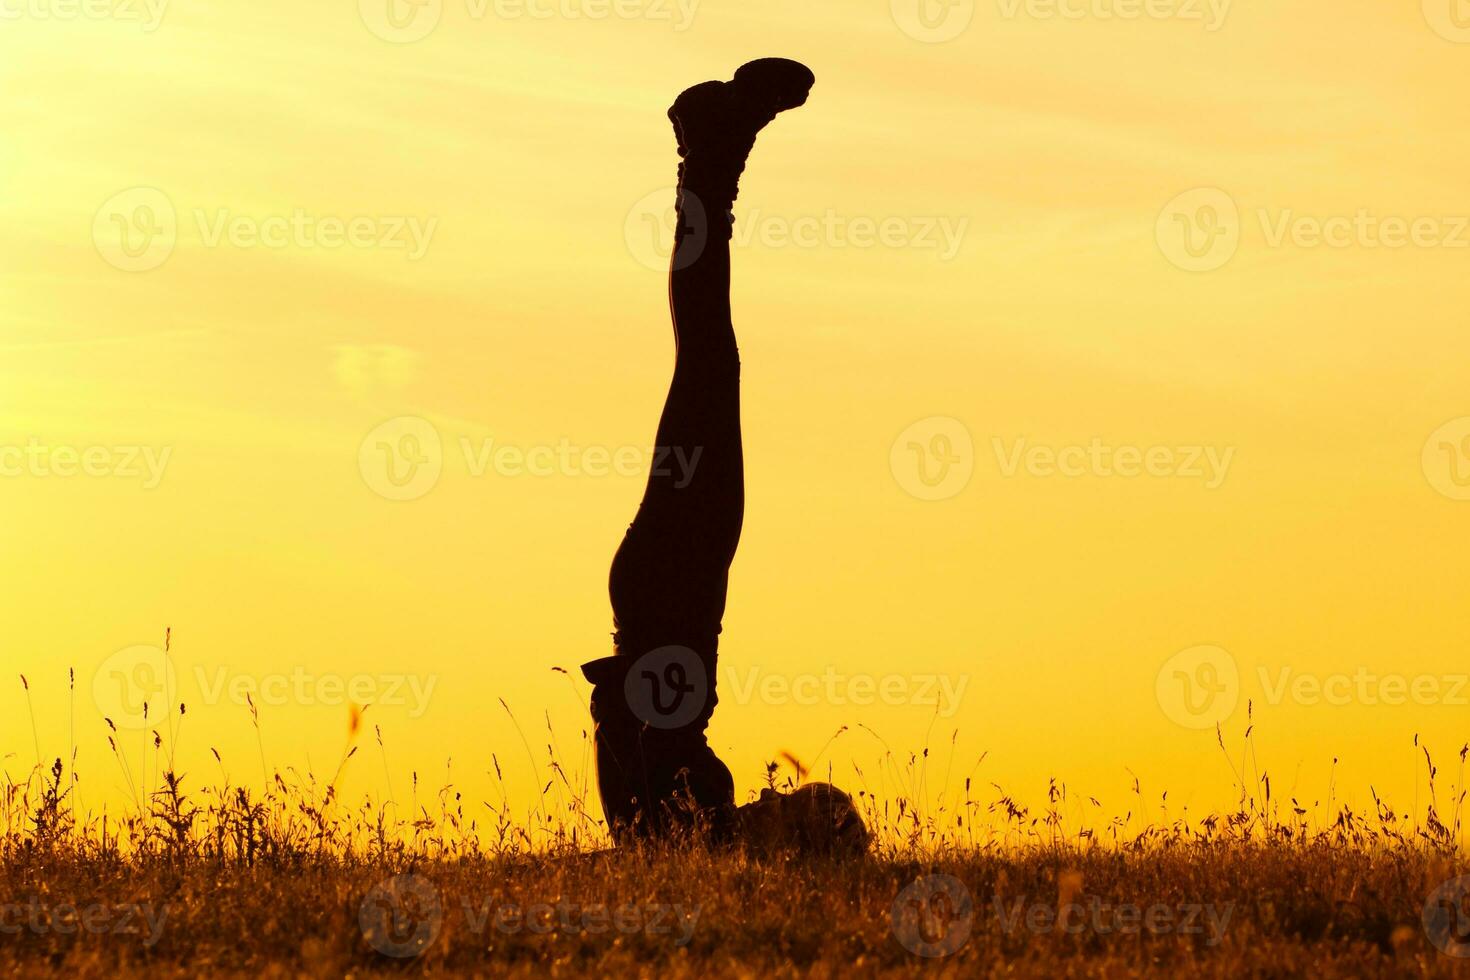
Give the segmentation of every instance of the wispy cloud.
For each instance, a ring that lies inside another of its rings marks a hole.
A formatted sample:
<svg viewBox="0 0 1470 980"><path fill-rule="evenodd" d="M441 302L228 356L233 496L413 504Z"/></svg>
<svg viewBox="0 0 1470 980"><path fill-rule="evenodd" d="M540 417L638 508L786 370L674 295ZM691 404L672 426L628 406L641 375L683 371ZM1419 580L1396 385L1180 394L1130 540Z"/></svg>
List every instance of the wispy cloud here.
<svg viewBox="0 0 1470 980"><path fill-rule="evenodd" d="M417 380L423 356L420 352L404 347L388 344L356 345L337 345L332 348L335 356L331 366L332 374L340 386L354 395L364 397L377 393L402 390Z"/></svg>

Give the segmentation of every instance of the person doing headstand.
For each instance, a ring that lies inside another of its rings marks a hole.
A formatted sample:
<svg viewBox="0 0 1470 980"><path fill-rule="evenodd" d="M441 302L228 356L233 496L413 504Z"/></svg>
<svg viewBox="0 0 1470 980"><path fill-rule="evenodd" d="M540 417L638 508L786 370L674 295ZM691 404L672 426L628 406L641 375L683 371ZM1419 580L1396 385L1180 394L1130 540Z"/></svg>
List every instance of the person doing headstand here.
<svg viewBox="0 0 1470 980"><path fill-rule="evenodd" d="M669 288L676 352L673 376L657 430L656 447L695 463L689 473L653 467L640 507L612 561L608 584L615 626L613 655L584 665L583 673L593 685L591 698L598 785L609 828L619 845L691 831L718 842L742 840L754 846L859 851L865 848L869 835L847 796L826 784L808 784L785 796L767 789L756 802L736 808L732 774L708 744L705 731L716 705L717 656L730 569L741 536L745 497L739 389L740 363L730 306L732 208L743 171L758 134L778 113L804 105L815 79L809 68L790 60L769 58L745 64L729 82L708 81L682 92L669 110L680 158Z"/></svg>

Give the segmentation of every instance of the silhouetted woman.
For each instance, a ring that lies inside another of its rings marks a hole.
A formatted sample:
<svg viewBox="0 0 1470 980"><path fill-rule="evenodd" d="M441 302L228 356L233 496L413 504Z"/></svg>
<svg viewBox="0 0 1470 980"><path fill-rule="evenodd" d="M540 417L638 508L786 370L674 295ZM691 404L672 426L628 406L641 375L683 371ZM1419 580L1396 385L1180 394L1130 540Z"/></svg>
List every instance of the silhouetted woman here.
<svg viewBox="0 0 1470 980"><path fill-rule="evenodd" d="M669 110L681 159L676 205L677 221L669 287L676 346L675 369L656 437L659 451L693 463L692 474L655 466L638 511L612 563L609 586L615 622L615 655L582 667L591 683L599 789L610 828L619 844L686 826L727 838L737 825L731 774L706 742L705 730L715 706L717 649L731 563L743 528L744 488L739 396L740 365L730 306L730 240L738 181L758 133L782 111L804 104L815 77L799 62L766 58L741 67L730 82L709 81L684 91Z"/></svg>

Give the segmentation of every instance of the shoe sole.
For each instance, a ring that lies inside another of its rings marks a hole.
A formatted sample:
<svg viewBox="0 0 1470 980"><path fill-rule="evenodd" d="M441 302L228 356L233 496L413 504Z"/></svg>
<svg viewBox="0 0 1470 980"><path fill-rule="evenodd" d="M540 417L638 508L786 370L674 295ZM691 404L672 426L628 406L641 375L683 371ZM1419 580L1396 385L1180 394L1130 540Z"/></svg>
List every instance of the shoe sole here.
<svg viewBox="0 0 1470 980"><path fill-rule="evenodd" d="M697 104L704 101L725 101L732 95L749 104L776 113L804 105L815 82L814 72L801 63L783 58L764 58L747 63L736 71L731 82L709 81L693 86L681 93L670 107L667 114L677 131L680 127L679 116L691 112L698 113Z"/></svg>
<svg viewBox="0 0 1470 980"><path fill-rule="evenodd" d="M752 61L740 67L734 74L733 83L742 93L743 97L762 103L778 112L804 105L815 82L815 74L806 66L793 60L781 58L765 58Z"/></svg>

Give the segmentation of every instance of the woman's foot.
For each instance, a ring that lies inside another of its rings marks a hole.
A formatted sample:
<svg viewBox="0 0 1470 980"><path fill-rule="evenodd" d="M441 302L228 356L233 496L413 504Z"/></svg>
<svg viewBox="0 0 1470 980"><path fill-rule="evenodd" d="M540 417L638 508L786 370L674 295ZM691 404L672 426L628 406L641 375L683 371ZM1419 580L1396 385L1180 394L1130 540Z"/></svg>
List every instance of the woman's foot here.
<svg viewBox="0 0 1470 980"><path fill-rule="evenodd" d="M738 180L758 133L781 112L804 104L815 79L810 68L788 59L768 58L753 61L739 68L730 82L705 82L683 91L668 111L678 142L678 153L686 161L680 172L684 187L694 190L709 203L725 205L732 203L738 190Z"/></svg>
<svg viewBox="0 0 1470 980"><path fill-rule="evenodd" d="M758 134L778 113L805 103L816 77L805 65L787 59L767 58L748 63L737 70L733 80L728 82L705 82L685 90L668 110L679 144L679 155L737 153L743 158Z"/></svg>

